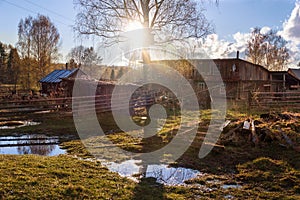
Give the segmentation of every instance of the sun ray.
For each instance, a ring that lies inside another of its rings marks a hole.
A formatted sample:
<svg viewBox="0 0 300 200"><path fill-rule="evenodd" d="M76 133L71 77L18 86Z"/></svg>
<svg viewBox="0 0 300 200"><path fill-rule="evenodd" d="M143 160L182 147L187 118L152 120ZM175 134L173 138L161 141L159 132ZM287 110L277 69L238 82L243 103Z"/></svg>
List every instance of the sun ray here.
<svg viewBox="0 0 300 200"><path fill-rule="evenodd" d="M125 31L131 31L135 30L142 29L144 28L142 24L140 22L136 21L131 21L131 23L130 21L126 27L125 26Z"/></svg>

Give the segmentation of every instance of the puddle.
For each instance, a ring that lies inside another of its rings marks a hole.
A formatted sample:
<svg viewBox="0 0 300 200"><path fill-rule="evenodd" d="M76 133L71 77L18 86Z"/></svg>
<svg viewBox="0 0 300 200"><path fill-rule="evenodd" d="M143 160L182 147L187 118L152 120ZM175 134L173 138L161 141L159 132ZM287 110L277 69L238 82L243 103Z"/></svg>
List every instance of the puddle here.
<svg viewBox="0 0 300 200"><path fill-rule="evenodd" d="M152 177L156 178L158 183L160 183L168 185L179 185L184 184L185 181L188 180L195 178L202 173L199 172L199 171L191 169L179 167L180 168L168 167L168 165L148 165L146 173L146 177Z"/></svg>
<svg viewBox="0 0 300 200"><path fill-rule="evenodd" d="M40 123L40 122L24 121L2 121L4 122L0 122L0 129L13 129L22 127L27 126L39 125Z"/></svg>
<svg viewBox="0 0 300 200"><path fill-rule="evenodd" d="M232 188L237 189L241 188L242 186L238 184L225 184L220 187L223 189L228 189Z"/></svg>
<svg viewBox="0 0 300 200"><path fill-rule="evenodd" d="M16 154L20 155L29 154L33 154L49 156L53 156L66 153L65 152L65 150L61 149L59 145L59 137L51 137L43 135L37 135L31 134L33 135L11 136L4 136L0 137L0 154Z"/></svg>
<svg viewBox="0 0 300 200"><path fill-rule="evenodd" d="M137 163L141 163L141 161L135 160L128 160L121 163L109 162L102 162L104 161L100 162L105 166L111 171L119 173L119 175L126 177L128 177L132 176L136 174L139 174L141 169L141 166L138 166Z"/></svg>
<svg viewBox="0 0 300 200"><path fill-rule="evenodd" d="M157 182L162 184L169 185L184 185L185 181L196 177L201 174L199 171L181 167L177 168L173 167L169 167L168 165L161 164L159 165L148 165L146 170L145 177L147 178L152 177L157 179ZM133 176L142 173L142 170L143 166L141 166L142 162L141 160L128 160L121 163L107 162L101 162L103 165L107 167L110 171L117 172L119 175L133 179L137 181L137 179Z"/></svg>
<svg viewBox="0 0 300 200"><path fill-rule="evenodd" d="M235 199L235 197L231 195L225 195L224 198L227 199Z"/></svg>

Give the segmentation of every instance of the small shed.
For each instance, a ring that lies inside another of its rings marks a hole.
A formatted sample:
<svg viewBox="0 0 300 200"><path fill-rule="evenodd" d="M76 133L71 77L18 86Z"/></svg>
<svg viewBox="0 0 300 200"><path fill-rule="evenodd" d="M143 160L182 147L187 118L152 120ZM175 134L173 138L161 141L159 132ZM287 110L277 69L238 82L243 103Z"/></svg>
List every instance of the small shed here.
<svg viewBox="0 0 300 200"><path fill-rule="evenodd" d="M42 94L46 94L50 96L55 97L64 96L65 92L64 94L65 87L63 83L63 79L68 78L70 78L78 76L85 75L85 73L78 68L74 68L76 69L71 69L55 70L50 73L43 78L39 81L41 84L41 92Z"/></svg>
<svg viewBox="0 0 300 200"><path fill-rule="evenodd" d="M270 74L270 78L272 86L272 91L275 92L281 92L293 90L297 90L299 87L300 77L297 75L300 75L299 71L298 71L295 69L290 69L287 71L271 71Z"/></svg>
<svg viewBox="0 0 300 200"><path fill-rule="evenodd" d="M300 88L300 69L291 68L289 69L288 69L287 73L294 79L294 83L293 81L291 85L290 83L290 89L297 90L299 90Z"/></svg>

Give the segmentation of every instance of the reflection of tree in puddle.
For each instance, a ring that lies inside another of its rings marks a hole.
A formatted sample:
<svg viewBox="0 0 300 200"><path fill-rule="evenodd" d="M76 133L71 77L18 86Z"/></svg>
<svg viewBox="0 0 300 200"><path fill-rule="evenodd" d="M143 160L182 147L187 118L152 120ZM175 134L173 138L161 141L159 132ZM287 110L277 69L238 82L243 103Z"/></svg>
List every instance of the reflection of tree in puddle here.
<svg viewBox="0 0 300 200"><path fill-rule="evenodd" d="M169 167L166 165L149 165L147 169L146 176L147 177L153 177L157 179L157 182L169 185L174 185L183 184L184 182L185 181L196 177L199 173L199 171L185 168L175 168Z"/></svg>
<svg viewBox="0 0 300 200"><path fill-rule="evenodd" d="M146 164L140 160L128 160L120 163L110 162L101 161L101 163L107 167L111 171L119 173L122 176L131 177L135 178L138 173L144 178L148 178L152 177L156 179L157 182L161 184L172 185L179 185L184 184L185 181L197 177L201 172L192 169L179 167L180 168L170 167L164 164Z"/></svg>
<svg viewBox="0 0 300 200"><path fill-rule="evenodd" d="M47 144L48 143L52 143L57 142L56 140L38 137L38 136L31 135L25 140L16 142L21 146L19 146L17 147L18 153L21 154L31 154L46 155L50 155L51 152L55 149L55 145Z"/></svg>
<svg viewBox="0 0 300 200"><path fill-rule="evenodd" d="M40 123L41 122L25 121L3 121L5 122L0 122L0 129L13 129L22 127L27 126L39 125Z"/></svg>

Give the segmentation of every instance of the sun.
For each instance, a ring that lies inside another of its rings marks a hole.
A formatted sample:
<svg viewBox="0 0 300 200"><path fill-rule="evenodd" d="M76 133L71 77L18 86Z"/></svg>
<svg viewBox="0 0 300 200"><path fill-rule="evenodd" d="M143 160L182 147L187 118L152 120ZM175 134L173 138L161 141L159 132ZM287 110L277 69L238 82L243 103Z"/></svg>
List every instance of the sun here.
<svg viewBox="0 0 300 200"><path fill-rule="evenodd" d="M130 21L126 27L125 26L125 31L131 31L139 29L143 29L144 28L142 24L140 22L136 21L131 21L131 23Z"/></svg>

